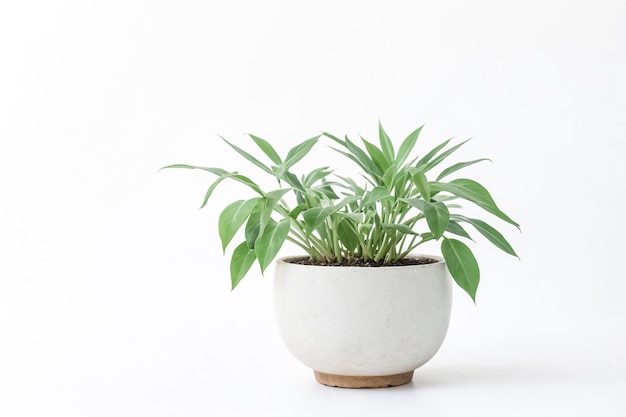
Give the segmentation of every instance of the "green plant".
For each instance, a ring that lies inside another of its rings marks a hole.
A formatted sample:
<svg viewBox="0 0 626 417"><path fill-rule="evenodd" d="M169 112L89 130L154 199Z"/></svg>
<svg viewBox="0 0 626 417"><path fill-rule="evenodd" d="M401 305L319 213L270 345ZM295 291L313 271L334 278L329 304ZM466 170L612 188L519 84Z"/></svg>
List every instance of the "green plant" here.
<svg viewBox="0 0 626 417"><path fill-rule="evenodd" d="M276 256L285 241L295 243L313 260L350 264L359 261L372 261L386 266L406 257L419 245L432 240L440 240L442 253L452 277L474 300L480 275L477 261L468 245L450 235L472 240L463 225L468 224L496 246L510 255L518 256L500 232L482 220L461 215L458 200L466 200L504 221L519 228L518 224L500 210L487 190L475 180L460 178L445 182L446 177L470 165L487 160L483 158L453 164L440 171L433 181L426 176L467 141L449 147L450 138L418 158L409 159L422 129L418 128L406 137L396 152L388 135L379 122L379 146L362 138L363 149L346 136L344 140L325 132L294 146L282 159L270 143L254 135L248 135L272 164L267 164L222 137L230 147L254 165L277 180L278 188L266 192L248 177L221 169L180 164L170 165L164 168L200 169L218 176L207 191L201 207L205 206L212 193L220 182L227 179L237 181L249 187L257 195L249 199L237 200L226 207L219 216L219 232L223 251L245 223L244 240L233 250L230 267L232 288L236 287L256 260L263 272ZM295 164L308 154L323 135L330 140L335 150L356 164L363 172L364 182L360 185L353 179L334 174L329 167L321 167L299 177L291 171Z"/></svg>

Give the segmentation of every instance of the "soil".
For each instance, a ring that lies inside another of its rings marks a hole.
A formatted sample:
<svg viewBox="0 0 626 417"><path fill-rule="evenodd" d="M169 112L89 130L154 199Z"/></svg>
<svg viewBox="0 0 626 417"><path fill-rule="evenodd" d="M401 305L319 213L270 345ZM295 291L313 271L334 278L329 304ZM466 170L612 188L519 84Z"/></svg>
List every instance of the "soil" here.
<svg viewBox="0 0 626 417"><path fill-rule="evenodd" d="M373 260L353 259L349 260L345 259L341 262L322 260L316 260L306 257L298 257L286 260L287 262L302 265L325 266L368 267L395 266L418 265L428 264L438 262L436 259L425 257L408 257L386 264L381 261L377 262Z"/></svg>

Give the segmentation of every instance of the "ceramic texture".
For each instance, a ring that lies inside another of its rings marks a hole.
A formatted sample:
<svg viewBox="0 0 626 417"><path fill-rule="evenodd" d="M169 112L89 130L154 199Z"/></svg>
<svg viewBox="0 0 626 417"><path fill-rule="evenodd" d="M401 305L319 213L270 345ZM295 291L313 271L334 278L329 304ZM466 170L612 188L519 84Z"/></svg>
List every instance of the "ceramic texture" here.
<svg viewBox="0 0 626 417"><path fill-rule="evenodd" d="M433 264L390 267L350 267L308 266L289 263L284 257L276 262L274 285L274 306L279 331L287 347L294 356L311 369L323 373L348 376L379 376L400 374L413 371L431 359L440 347L446 335L450 317L452 296L451 279L442 258L428 256L439 260Z"/></svg>

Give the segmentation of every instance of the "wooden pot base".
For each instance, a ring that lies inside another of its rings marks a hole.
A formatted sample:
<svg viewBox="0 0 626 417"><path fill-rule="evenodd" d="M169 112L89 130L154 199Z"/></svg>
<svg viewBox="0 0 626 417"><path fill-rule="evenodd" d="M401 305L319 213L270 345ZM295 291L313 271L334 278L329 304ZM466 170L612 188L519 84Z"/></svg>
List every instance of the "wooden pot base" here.
<svg viewBox="0 0 626 417"><path fill-rule="evenodd" d="M332 387L349 388L383 388L403 385L412 381L414 371L399 374L380 376L349 376L329 374L316 371L313 372L318 383Z"/></svg>

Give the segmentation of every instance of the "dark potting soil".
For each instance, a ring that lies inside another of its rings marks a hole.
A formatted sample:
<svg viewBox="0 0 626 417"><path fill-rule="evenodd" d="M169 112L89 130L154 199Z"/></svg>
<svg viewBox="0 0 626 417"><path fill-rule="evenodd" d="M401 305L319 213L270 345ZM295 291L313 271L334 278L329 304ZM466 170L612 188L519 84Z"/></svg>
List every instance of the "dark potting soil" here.
<svg viewBox="0 0 626 417"><path fill-rule="evenodd" d="M341 262L322 260L316 260L306 257L298 257L285 260L288 262L302 265L325 266L368 267L396 266L417 265L421 265L439 262L435 259L424 257L411 257L405 258L389 263L385 264L381 261L377 262L373 260L353 259L349 260L345 259Z"/></svg>

